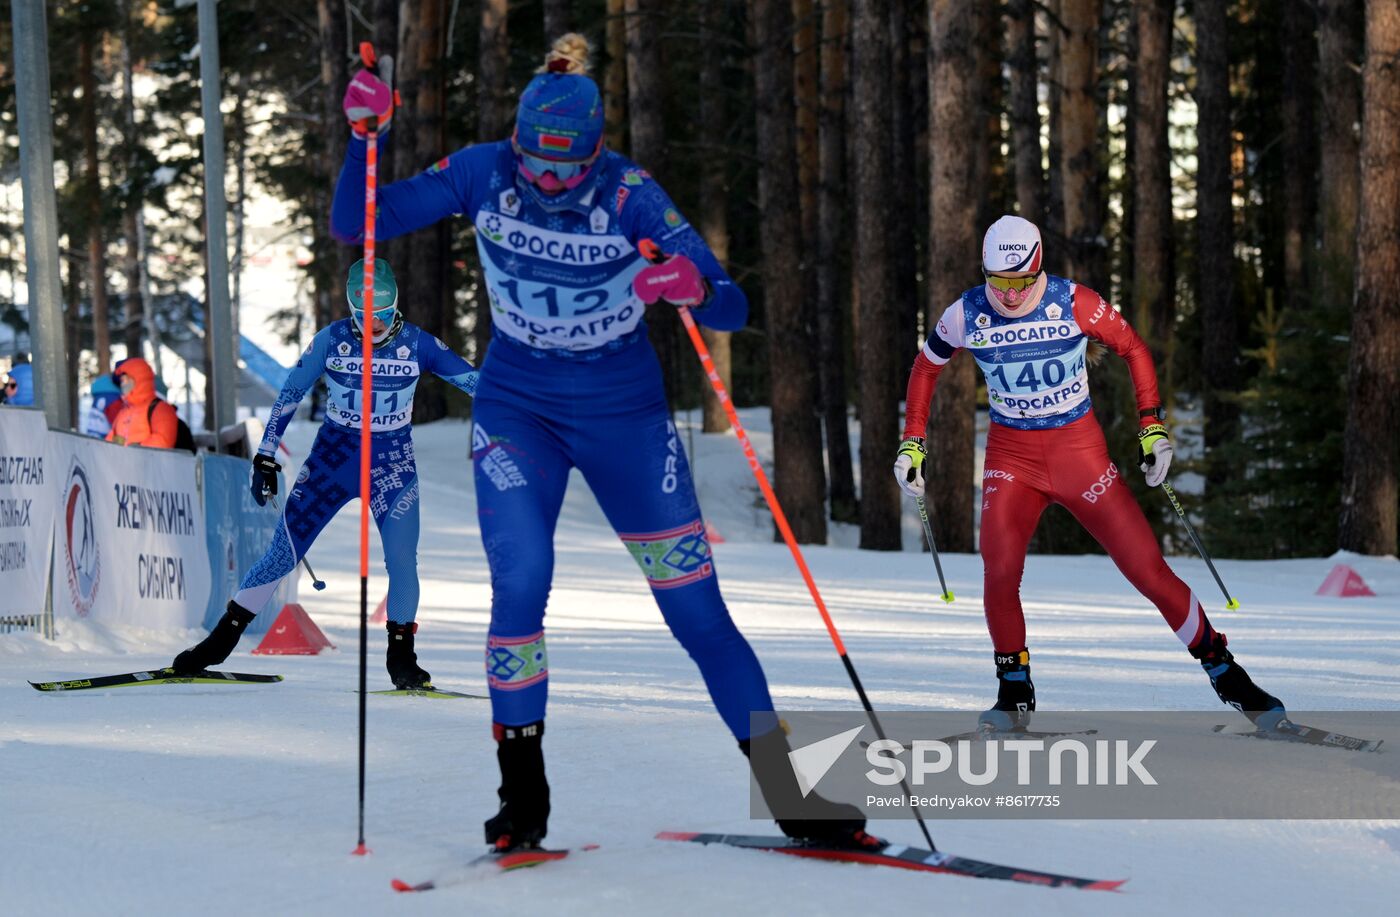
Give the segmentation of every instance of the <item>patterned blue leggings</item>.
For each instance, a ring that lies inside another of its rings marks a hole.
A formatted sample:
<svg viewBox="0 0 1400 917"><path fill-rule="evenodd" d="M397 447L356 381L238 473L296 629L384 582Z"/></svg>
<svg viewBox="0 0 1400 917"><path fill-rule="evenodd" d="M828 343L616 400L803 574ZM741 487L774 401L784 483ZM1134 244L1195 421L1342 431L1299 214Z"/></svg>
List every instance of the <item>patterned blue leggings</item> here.
<svg viewBox="0 0 1400 917"><path fill-rule="evenodd" d="M254 613L262 611L282 578L293 572L307 549L336 513L359 494L359 432L328 423L323 424L284 505L280 524L264 556L246 573L233 600ZM416 554L419 535L419 491L411 434L407 428L400 431L375 434L372 440L370 508L381 536L389 582L387 608L388 619L401 624L415 620L419 597Z"/></svg>
<svg viewBox="0 0 1400 917"><path fill-rule="evenodd" d="M553 536L571 467L579 468L613 527L647 579L665 622L698 666L717 710L737 739L749 737L749 712L773 710L763 670L747 641L733 623L721 596L686 457L664 402L654 353L643 339L644 350L588 364L516 355L512 347L497 340L490 350L474 406L473 454L479 519L492 577L492 614L486 664L494 721L507 725L523 725L543 718L546 709L548 668L543 621L554 568Z"/></svg>

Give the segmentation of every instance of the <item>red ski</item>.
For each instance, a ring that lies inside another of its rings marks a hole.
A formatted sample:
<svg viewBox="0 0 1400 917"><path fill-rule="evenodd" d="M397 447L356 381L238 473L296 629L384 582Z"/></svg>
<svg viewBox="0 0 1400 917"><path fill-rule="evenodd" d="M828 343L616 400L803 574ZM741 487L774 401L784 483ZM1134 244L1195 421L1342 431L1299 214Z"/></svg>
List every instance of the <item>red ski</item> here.
<svg viewBox="0 0 1400 917"><path fill-rule="evenodd" d="M428 881L412 884L396 878L391 881L391 887L398 892L421 892L458 884L468 881L475 875L497 871L511 871L538 866L543 863L563 859L569 855L570 849L550 849L537 848L517 850L505 853L490 852L477 857L466 864L452 869ZM590 844L578 849L585 850L597 849L597 845Z"/></svg>
<svg viewBox="0 0 1400 917"><path fill-rule="evenodd" d="M1002 865L904 845L891 844L879 851L871 851L813 846L786 837L756 836L685 832L663 832L657 835L657 839L721 845L767 851L801 857L967 876L977 878L1006 880L1050 887L1070 887L1092 890L1112 891L1120 887L1126 880L1097 880Z"/></svg>

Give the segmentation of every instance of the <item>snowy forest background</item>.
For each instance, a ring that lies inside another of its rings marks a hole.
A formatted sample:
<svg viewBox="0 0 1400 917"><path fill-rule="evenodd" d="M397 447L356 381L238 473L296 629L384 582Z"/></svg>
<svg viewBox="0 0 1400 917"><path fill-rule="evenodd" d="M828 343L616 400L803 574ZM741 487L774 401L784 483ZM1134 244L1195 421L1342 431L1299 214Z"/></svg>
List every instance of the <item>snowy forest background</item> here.
<svg viewBox="0 0 1400 917"><path fill-rule="evenodd" d="M219 4L234 304L258 260L243 230L245 208L268 196L287 207L286 235L303 249L301 295L276 314L276 332L295 342L343 313L345 271L357 254L329 239L327 209L348 136L339 103L362 40L395 57L401 99L380 181L408 177L460 146L508 136L516 98L554 36L573 28L590 36L607 105L608 140L658 177L747 291L754 309L747 330L707 336L738 403L772 405L776 488L800 541L824 543L829 520L859 524L862 548L899 548L901 502L889 469L898 440L905 376L930 318L980 278L979 245L984 226L1009 211L1042 225L1049 268L1095 288L1123 309L1156 355L1185 490L1212 553L1235 558L1397 552L1400 459L1400 0L607 0L304 0L224 0ZM70 375L83 384L109 367L114 342L136 350L153 328L178 329L188 301L172 295L204 277L196 10L191 0L58 0L47 5ZM490 334L467 220L380 246L399 278L405 316L478 360ZM931 503L942 549L974 551L976 412L987 404L966 354L943 375L930 424ZM648 316L675 408L703 406L707 431L726 427L671 312ZM1136 469L1136 416L1124 364L1111 356L1094 368L1095 405L1120 468ZM0 321L24 330L12 291L25 269L17 189L0 212ZM0 183L14 183L19 165L8 1L0 18ZM1100 550L1061 509L1051 508L1032 545L1039 552L1086 553ZM470 413L470 401L430 379L419 389L415 422ZM1127 474L1169 547L1182 547L1168 504Z"/></svg>

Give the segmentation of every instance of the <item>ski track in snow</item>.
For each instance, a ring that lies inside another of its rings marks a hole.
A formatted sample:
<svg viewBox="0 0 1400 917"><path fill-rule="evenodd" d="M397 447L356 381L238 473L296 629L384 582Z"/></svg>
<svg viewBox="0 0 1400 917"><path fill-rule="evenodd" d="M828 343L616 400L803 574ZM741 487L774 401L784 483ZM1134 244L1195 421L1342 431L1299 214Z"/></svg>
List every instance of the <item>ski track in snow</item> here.
<svg viewBox="0 0 1400 917"><path fill-rule="evenodd" d="M395 895L388 880L420 881L481 852L481 821L495 810L496 769L487 702L370 697L366 831L372 857L351 857L356 831L357 503L345 508L314 546L310 558L329 586L317 594L303 576L301 600L340 650L317 657L253 657L249 640L224 668L283 673L288 680L275 686L134 688L97 694L41 695L24 681L163 666L199 634L115 633L69 623L54 644L29 635L0 635L0 913L19 915L132 914L158 910L207 914L448 914L526 911L558 914L869 913L1179 914L1189 906L1242 915L1367 906L1400 897L1400 822L1240 821L930 821L941 848L966 856L1128 882L1121 893L1105 894L798 860L771 854L653 841L666 829L769 833L773 825L749 820L746 765L712 708L694 666L666 631L639 572L576 475L558 529L556 578L548 615L552 681L547 754L553 797L550 845L602 844L602 849L527 872L491 875L424 895ZM1335 559L1218 563L1244 609L1226 613L1203 562L1175 556L1170 564L1191 582L1256 678L1295 709L1393 709L1400 699L1399 561L1349 557L1380 597L1343 600L1311 595ZM994 694L990 648L981 613L981 563L975 555L943 556L956 604L941 603L930 560L917 554L918 522L910 508L903 554L812 547L805 552L873 700L881 709L982 708ZM1049 709L1221 709L1202 674L1157 615L1103 557L1032 557L1023 588L1041 705ZM714 549L725 599L765 666L780 709L857 709L857 702L784 546L767 542L770 527L733 437L696 435L692 441L702 506L727 541ZM489 611L488 572L479 542L464 423L443 422L416 431L423 495L421 658L439 686L485 694L481 657ZM383 631L371 628L370 686L383 687ZM874 829L898 842L920 842L912 822L879 822ZM769 452L766 412L744 411L760 454ZM315 429L296 423L288 444L302 456ZM372 604L384 593L382 567L370 584Z"/></svg>

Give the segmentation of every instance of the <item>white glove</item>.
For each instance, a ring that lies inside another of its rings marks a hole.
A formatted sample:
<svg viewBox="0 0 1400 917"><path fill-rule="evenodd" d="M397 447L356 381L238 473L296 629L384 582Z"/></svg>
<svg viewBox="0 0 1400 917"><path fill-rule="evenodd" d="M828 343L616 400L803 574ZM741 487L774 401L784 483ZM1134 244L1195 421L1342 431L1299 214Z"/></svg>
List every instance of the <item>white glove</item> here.
<svg viewBox="0 0 1400 917"><path fill-rule="evenodd" d="M1167 476L1173 455L1173 449L1164 426L1159 423L1154 423L1139 431L1140 451L1140 469L1144 472L1147 484L1153 487L1160 486Z"/></svg>
<svg viewBox="0 0 1400 917"><path fill-rule="evenodd" d="M925 491L925 480L923 470L923 463L927 456L927 451L923 437L909 437L901 443L894 466L894 473L901 489L907 496L922 497Z"/></svg>

